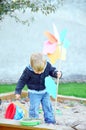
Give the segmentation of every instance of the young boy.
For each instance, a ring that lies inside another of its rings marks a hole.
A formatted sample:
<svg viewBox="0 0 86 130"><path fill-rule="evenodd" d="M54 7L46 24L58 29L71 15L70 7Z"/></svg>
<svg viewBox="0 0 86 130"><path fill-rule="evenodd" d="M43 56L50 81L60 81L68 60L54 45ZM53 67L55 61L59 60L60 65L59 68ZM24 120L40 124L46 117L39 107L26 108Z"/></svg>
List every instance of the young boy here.
<svg viewBox="0 0 86 130"><path fill-rule="evenodd" d="M45 82L45 78L50 75L51 76L56 78L59 77L60 79L61 75L61 72L58 72L55 67L52 67L50 63L46 61L41 53L35 53L31 55L30 61L30 65L26 67L21 76L18 82L16 87L15 92L16 99L19 99L21 94L21 92L23 88L25 85L26 84L28 88L30 102L29 115L30 118L39 118L39 109L40 103L41 103L44 114L44 119L46 123L50 123L54 124L56 123L53 112L52 106L50 101L50 97L47 91L46 90Z"/></svg>

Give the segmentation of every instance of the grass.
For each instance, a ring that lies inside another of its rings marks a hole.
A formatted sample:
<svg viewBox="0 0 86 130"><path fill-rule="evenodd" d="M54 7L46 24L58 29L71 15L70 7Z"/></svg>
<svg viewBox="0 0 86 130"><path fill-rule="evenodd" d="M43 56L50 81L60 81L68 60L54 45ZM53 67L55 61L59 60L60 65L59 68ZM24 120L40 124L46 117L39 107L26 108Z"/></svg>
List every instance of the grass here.
<svg viewBox="0 0 86 130"><path fill-rule="evenodd" d="M0 94L3 93L14 92L16 87L16 84L0 84ZM27 90L27 89L26 85L23 90Z"/></svg>
<svg viewBox="0 0 86 130"><path fill-rule="evenodd" d="M64 84L60 84L59 87L59 92L58 93L62 95L71 96L79 97L84 98L86 98L86 83L62 83Z"/></svg>
<svg viewBox="0 0 86 130"><path fill-rule="evenodd" d="M60 95L73 96L77 97L86 98L86 83L60 83L59 87L58 91L59 90L58 92ZM3 93L14 92L15 90L16 84L8 84L10 85L6 84L0 84L0 94ZM27 88L25 85L24 90L27 90Z"/></svg>

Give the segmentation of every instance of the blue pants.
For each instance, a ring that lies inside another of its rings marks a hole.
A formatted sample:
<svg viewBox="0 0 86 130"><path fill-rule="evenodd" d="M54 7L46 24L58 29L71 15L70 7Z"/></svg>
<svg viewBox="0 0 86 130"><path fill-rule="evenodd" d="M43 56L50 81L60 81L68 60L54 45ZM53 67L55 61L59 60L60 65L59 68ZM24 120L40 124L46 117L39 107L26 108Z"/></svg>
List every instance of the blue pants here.
<svg viewBox="0 0 86 130"><path fill-rule="evenodd" d="M55 120L52 107L49 94L47 92L42 94L29 93L30 104L29 113L29 117L32 118L39 118L39 109L40 103L41 103L44 114L44 119L46 123L54 123L52 124L56 123Z"/></svg>

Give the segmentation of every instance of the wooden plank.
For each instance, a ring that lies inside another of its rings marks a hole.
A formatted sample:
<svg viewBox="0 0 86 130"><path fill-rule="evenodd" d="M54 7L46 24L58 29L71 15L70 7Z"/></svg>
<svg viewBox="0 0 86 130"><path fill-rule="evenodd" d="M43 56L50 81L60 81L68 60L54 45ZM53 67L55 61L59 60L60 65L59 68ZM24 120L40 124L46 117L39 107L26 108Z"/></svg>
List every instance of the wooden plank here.
<svg viewBox="0 0 86 130"><path fill-rule="evenodd" d="M0 126L1 130L51 130L47 128L34 127L26 126L24 126L20 125L19 121L7 119L0 119Z"/></svg>
<svg viewBox="0 0 86 130"><path fill-rule="evenodd" d="M9 99L14 100L15 98L15 94L13 92L9 92L9 93L0 94L0 99L5 100L11 100ZM21 99L22 98L28 97L28 92L24 91L23 91L21 95Z"/></svg>
<svg viewBox="0 0 86 130"><path fill-rule="evenodd" d="M12 125L4 124L0 124L0 129L3 130L51 130L49 129L44 128L32 127L20 126Z"/></svg>
<svg viewBox="0 0 86 130"><path fill-rule="evenodd" d="M77 101L81 101L86 103L86 98L79 98L75 97L67 96L58 95L57 100L59 102L64 102L64 100ZM4 100L8 100L13 99L14 101L15 97L15 96L13 92L12 93L4 94L0 94L0 99ZM26 91L22 91L21 98L25 98L28 97L28 93ZM56 100L51 97L51 100L54 101Z"/></svg>

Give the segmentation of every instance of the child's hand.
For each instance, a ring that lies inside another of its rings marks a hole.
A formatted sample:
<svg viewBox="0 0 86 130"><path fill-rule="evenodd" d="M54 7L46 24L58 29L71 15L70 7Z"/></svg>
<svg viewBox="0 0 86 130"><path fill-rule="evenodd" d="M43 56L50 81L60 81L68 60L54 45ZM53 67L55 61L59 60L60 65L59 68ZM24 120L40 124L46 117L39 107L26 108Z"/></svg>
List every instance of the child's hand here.
<svg viewBox="0 0 86 130"><path fill-rule="evenodd" d="M20 99L20 95L18 94L16 94L15 97L16 100L19 100Z"/></svg>
<svg viewBox="0 0 86 130"><path fill-rule="evenodd" d="M61 78L62 74L61 71L58 71L57 73L57 77L60 78Z"/></svg>

